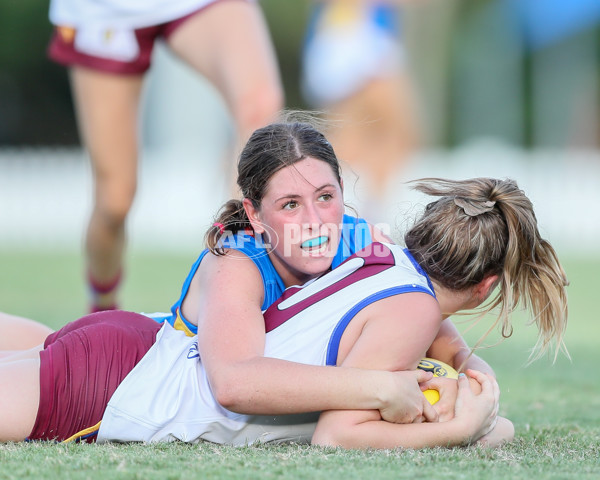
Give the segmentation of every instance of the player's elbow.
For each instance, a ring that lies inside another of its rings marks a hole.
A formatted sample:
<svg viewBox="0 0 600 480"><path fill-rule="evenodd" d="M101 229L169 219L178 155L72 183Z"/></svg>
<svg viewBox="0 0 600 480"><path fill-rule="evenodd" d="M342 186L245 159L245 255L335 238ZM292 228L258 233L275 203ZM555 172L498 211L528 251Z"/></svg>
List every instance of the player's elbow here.
<svg viewBox="0 0 600 480"><path fill-rule="evenodd" d="M213 387L213 394L216 400L220 405L228 410L235 411L235 410L239 403L238 398L234 390L224 385L219 384L218 388Z"/></svg>
<svg viewBox="0 0 600 480"><path fill-rule="evenodd" d="M349 431L350 430L347 425L339 424L335 425L330 423L326 424L319 422L311 439L311 444L314 445L324 447L330 447L353 448L356 446L352 444L352 436Z"/></svg>
<svg viewBox="0 0 600 480"><path fill-rule="evenodd" d="M244 401L248 395L244 388L244 382L239 379L235 374L221 374L211 380L211 390L216 401L223 407L229 410L240 413L245 413L240 411L243 407L245 403Z"/></svg>
<svg viewBox="0 0 600 480"><path fill-rule="evenodd" d="M323 447L340 447L344 444L339 437L331 430L317 427L313 435L310 444Z"/></svg>

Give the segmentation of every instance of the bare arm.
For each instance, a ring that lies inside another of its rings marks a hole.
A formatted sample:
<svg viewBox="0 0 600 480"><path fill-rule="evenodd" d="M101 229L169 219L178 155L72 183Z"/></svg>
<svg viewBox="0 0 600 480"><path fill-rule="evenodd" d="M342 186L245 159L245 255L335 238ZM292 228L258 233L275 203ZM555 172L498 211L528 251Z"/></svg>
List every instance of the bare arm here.
<svg viewBox="0 0 600 480"><path fill-rule="evenodd" d="M207 256L203 261L199 282L195 282L196 294L206 297L205 301L195 302L198 307L199 349L217 401L226 408L240 413L253 414L284 414L331 409L378 409L389 421L409 421L422 414L425 405L417 382L426 378L418 372L402 372L374 371L361 368L342 368L305 365L263 356L265 341L264 321L261 310L263 290L260 275L251 260L235 251L224 257ZM435 412L429 410L428 415L435 416Z"/></svg>
<svg viewBox="0 0 600 480"><path fill-rule="evenodd" d="M480 395L474 395L466 378L461 378L459 399L456 418L446 423L404 424L391 424L384 421L376 411L341 410L322 412L313 439L313 444L340 446L348 448L390 448L399 447L420 448L428 446L446 446L467 444L487 433L494 419L499 391L494 379L481 373L469 371L483 387ZM424 299L422 294L404 294L377 302L365 312L369 317L360 335L343 361L344 366L394 369L411 366L421 358L435 337L439 324L440 313L436 302ZM398 312L402 312L402 318L398 319Z"/></svg>
<svg viewBox="0 0 600 480"><path fill-rule="evenodd" d="M471 350L451 320L447 317L443 322L435 339L428 351L427 356L440 360L452 366L457 370L462 367L462 371L469 369L481 371L495 376L494 372L490 365L478 356L474 354L471 355Z"/></svg>
<svg viewBox="0 0 600 480"><path fill-rule="evenodd" d="M312 440L313 444L325 446L340 446L346 448L372 448L385 449L401 447L417 449L438 446L448 447L468 445L485 436L494 422L495 414L494 403L497 399L498 391L493 378L484 374L470 370L469 372L481 383L482 394L476 395L471 391L467 377L460 377L459 382L459 395L457 405L457 413L454 419L443 423L428 423L394 424L382 421L375 411L364 412L354 411L349 412L339 411L330 411L322 413ZM491 438L489 444L500 444L499 440Z"/></svg>

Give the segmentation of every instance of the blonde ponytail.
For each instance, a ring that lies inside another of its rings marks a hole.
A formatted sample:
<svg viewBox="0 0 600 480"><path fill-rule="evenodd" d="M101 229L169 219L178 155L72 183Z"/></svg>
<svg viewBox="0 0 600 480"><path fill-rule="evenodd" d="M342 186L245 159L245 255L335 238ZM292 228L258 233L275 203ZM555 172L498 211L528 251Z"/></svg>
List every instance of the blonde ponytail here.
<svg viewBox="0 0 600 480"><path fill-rule="evenodd" d="M529 310L538 329L538 340L531 359L539 358L555 340L556 346L554 359L562 349L568 356L563 340L568 316L566 288L568 281L554 249L539 233L532 203L513 180L478 178L461 181L429 178L418 180L414 188L429 195L441 197L427 206L424 215L405 236L406 245L428 274L447 289L460 290L475 285L491 274L500 277L498 292L481 310L482 316L497 307L499 311L495 325L500 324L502 335L506 338L512 334L511 314L520 304Z"/></svg>

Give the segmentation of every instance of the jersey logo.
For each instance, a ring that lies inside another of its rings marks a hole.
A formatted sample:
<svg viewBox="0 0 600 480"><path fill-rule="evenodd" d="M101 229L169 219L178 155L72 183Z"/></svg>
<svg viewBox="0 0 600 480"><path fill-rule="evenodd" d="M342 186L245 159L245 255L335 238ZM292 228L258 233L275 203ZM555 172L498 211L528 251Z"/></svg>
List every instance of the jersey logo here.
<svg viewBox="0 0 600 480"><path fill-rule="evenodd" d="M188 351L187 358L188 359L190 359L199 358L198 345L197 341L196 343L195 341L190 347Z"/></svg>

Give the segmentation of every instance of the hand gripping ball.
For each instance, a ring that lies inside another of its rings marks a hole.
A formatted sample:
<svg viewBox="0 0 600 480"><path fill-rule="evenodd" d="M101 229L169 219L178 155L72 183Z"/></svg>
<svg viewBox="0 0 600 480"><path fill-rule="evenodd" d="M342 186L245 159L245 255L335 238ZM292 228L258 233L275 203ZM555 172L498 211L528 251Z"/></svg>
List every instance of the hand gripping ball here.
<svg viewBox="0 0 600 480"><path fill-rule="evenodd" d="M456 370L444 362L430 358L423 358L420 362L417 368L428 372L432 372L435 377L446 377L456 379L458 379L458 374ZM434 404L440 399L439 392L433 389L427 389L423 393L430 404Z"/></svg>

